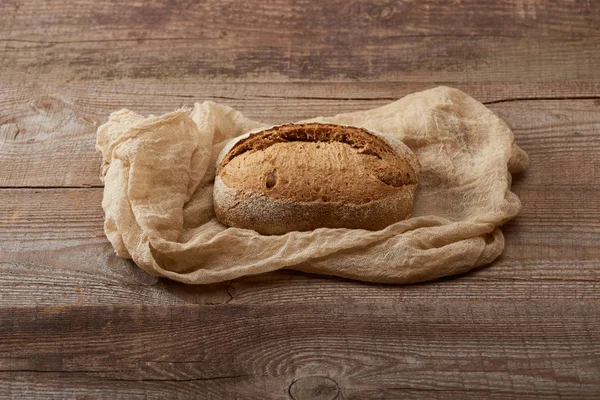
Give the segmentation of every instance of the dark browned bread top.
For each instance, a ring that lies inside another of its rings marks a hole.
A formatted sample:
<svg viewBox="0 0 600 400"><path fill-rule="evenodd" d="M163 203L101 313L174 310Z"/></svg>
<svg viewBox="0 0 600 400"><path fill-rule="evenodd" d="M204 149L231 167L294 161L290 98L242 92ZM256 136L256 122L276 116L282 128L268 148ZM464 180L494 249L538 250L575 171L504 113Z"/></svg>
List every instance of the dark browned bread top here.
<svg viewBox="0 0 600 400"><path fill-rule="evenodd" d="M384 139L361 128L319 123L282 125L253 134L235 144L221 161L217 173L228 187L265 195L275 199L299 202L313 202L355 204L362 204L395 195L417 184L417 176L408 158L397 152Z"/></svg>

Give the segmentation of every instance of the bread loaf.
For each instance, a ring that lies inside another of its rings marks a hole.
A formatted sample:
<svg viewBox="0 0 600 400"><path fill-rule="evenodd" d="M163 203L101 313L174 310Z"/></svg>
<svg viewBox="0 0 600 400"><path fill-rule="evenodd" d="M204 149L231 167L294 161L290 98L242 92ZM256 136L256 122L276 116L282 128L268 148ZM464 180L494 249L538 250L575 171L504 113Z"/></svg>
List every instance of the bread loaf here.
<svg viewBox="0 0 600 400"><path fill-rule="evenodd" d="M282 125L245 135L228 144L219 157L214 189L214 207L217 218L225 225L254 230L262 234L281 234L291 231L303 231L326 227L377 230L409 217L411 213L419 166L416 156L408 147L395 138L356 127L329 124L307 123Z"/></svg>

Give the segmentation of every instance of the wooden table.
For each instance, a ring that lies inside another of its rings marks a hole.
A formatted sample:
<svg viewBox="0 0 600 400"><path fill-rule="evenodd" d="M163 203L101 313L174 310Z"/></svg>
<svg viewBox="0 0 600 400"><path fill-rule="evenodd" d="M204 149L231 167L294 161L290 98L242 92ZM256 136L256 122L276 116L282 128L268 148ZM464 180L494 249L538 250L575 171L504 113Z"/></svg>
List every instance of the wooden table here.
<svg viewBox="0 0 600 400"><path fill-rule="evenodd" d="M7 0L0 2L0 397L70 398L331 399L494 398L599 399L600 391L600 1L467 0L367 1L332 0L217 1L153 0L148 2ZM280 122L375 107L438 84L458 87L484 103L507 122L532 160L528 172L515 179L514 190L524 202L521 214L505 226L506 250L493 265L465 275L420 285L386 286L284 271L207 286L188 286L147 275L128 261L117 258L103 233L102 185L99 179L100 159L94 148L96 127L113 111L125 107L146 114L160 114L204 99L226 103L261 121Z"/></svg>

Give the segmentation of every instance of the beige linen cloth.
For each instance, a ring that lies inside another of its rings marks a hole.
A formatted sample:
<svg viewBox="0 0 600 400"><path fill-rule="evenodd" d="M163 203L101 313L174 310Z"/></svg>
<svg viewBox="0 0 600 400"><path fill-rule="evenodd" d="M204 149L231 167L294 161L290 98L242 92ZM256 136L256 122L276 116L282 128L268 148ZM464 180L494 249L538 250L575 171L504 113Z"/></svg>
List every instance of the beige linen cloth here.
<svg viewBox="0 0 600 400"><path fill-rule="evenodd" d="M374 282L403 283L423 281L460 273L489 263L499 256L505 244L499 226L517 214L521 206L519 198L510 191L511 174L526 169L529 157L514 142L513 134L506 124L483 105L461 91L446 87L437 88L412 94L388 105L370 110L311 119L315 121L352 125L390 134L405 142L417 155L422 166L413 217L378 231L323 228L307 232L293 232L279 236L263 236L253 231L226 227L217 221L213 211L212 196L216 157L228 141L250 130L268 125L249 119L230 107L212 102L197 103L192 110L180 110L160 116L145 117L128 110L117 111L98 129L97 146L103 157L102 176L105 186L102 205L105 211L105 233L119 256L133 259L138 266L151 274L191 284L206 284L284 268Z"/></svg>

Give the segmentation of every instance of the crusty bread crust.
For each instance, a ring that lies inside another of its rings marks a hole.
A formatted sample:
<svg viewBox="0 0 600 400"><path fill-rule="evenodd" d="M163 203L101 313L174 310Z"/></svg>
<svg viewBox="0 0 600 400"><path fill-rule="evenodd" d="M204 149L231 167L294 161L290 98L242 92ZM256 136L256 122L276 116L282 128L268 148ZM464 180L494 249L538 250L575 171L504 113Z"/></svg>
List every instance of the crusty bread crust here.
<svg viewBox="0 0 600 400"><path fill-rule="evenodd" d="M406 219L411 215L415 185L407 186L392 196L360 205L339 203L305 202L284 201L271 198L266 195L231 188L224 184L220 177L216 177L214 191L214 205L217 218L226 225L241 228L252 229L262 234L269 235L283 234L292 231L307 231L324 227L375 230L380 230L394 222Z"/></svg>
<svg viewBox="0 0 600 400"><path fill-rule="evenodd" d="M418 161L410 149L397 139L360 128L329 124L310 123L306 124L287 124L245 135L228 144L220 155L214 190L214 206L217 218L226 225L254 230L262 234L281 234L291 231L305 231L324 227L378 230L410 216L419 169Z"/></svg>

